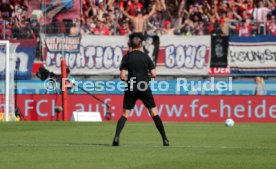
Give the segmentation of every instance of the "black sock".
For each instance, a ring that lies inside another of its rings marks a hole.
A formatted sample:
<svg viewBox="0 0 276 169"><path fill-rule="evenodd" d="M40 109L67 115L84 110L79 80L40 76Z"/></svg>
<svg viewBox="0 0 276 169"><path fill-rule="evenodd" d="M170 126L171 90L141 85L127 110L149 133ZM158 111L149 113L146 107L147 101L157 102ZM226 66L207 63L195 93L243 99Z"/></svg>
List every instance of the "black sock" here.
<svg viewBox="0 0 276 169"><path fill-rule="evenodd" d="M119 137L120 134L124 126L126 121L127 121L127 118L123 116L118 120L118 121L116 129L116 132L115 137Z"/></svg>
<svg viewBox="0 0 276 169"><path fill-rule="evenodd" d="M161 135L163 140L167 140L166 133L165 135L165 131L161 118L160 119L159 115L155 115L157 116L152 117L154 121L157 128Z"/></svg>

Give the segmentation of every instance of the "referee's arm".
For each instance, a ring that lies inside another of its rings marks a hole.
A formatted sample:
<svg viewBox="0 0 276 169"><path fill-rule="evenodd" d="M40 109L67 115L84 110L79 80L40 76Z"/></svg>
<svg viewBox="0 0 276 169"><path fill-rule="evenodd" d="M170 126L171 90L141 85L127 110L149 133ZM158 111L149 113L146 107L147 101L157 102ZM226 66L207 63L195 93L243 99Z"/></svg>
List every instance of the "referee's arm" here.
<svg viewBox="0 0 276 169"><path fill-rule="evenodd" d="M156 78L157 74L155 66L153 63L152 59L148 56L147 58L148 60L148 69L150 72L151 78Z"/></svg>
<svg viewBox="0 0 276 169"><path fill-rule="evenodd" d="M123 56L120 67L120 79L123 81L127 81L127 76L126 76L128 68L127 67L127 57L129 56L125 55L127 56Z"/></svg>
<svg viewBox="0 0 276 169"><path fill-rule="evenodd" d="M151 74L151 78L156 78L157 75L155 67L154 69L151 69L150 74Z"/></svg>
<svg viewBox="0 0 276 169"><path fill-rule="evenodd" d="M120 72L120 79L123 81L127 81L126 72L126 70L122 69Z"/></svg>

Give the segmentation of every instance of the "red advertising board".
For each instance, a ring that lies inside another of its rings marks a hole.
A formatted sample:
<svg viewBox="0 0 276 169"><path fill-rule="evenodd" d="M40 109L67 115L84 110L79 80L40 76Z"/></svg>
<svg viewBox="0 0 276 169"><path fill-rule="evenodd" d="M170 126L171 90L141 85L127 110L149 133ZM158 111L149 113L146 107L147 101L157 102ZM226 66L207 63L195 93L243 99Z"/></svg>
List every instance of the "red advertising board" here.
<svg viewBox="0 0 276 169"><path fill-rule="evenodd" d="M160 95L155 96L155 97L159 113L164 121L189 122L221 122L228 118L232 118L238 122L276 122L276 108L275 97L271 96L192 96ZM61 95L17 95L17 104L19 107L24 120L32 120L47 121L56 120L56 115L53 107L61 105ZM96 101L90 95L69 95L68 102L69 117L71 117L73 111L81 111L85 112L94 111L99 111L103 116L106 108L104 105ZM121 116L123 95L98 95L98 97L104 100L111 105L111 112L114 116L111 120L116 121ZM129 121L151 121L146 108L139 100L131 114ZM61 114L59 118L61 120Z"/></svg>
<svg viewBox="0 0 276 169"><path fill-rule="evenodd" d="M209 73L207 74L212 75L230 75L230 68L228 67L226 68L210 68Z"/></svg>

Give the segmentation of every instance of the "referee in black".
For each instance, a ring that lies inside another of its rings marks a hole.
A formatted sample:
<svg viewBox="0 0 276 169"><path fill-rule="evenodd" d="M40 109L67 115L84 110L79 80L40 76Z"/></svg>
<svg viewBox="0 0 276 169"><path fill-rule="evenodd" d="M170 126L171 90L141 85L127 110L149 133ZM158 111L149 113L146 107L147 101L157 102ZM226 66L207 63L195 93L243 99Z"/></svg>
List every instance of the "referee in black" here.
<svg viewBox="0 0 276 169"><path fill-rule="evenodd" d="M113 140L113 146L119 146L119 137L122 130L130 114L131 109L133 109L137 100L140 99L149 111L154 121L156 126L162 137L164 146L169 146L169 142L166 136L165 130L161 119L158 114L157 108L150 88L149 87L149 73L151 74L151 78L156 78L156 70L154 65L152 61L149 56L141 51L142 45L142 39L144 38L137 34L132 36L134 37L130 40L130 44L133 50L127 54L127 55L123 57L120 68L120 77L122 81L128 81L127 86L124 97L123 110L123 114L118 121L115 136ZM128 71L128 80L126 74Z"/></svg>

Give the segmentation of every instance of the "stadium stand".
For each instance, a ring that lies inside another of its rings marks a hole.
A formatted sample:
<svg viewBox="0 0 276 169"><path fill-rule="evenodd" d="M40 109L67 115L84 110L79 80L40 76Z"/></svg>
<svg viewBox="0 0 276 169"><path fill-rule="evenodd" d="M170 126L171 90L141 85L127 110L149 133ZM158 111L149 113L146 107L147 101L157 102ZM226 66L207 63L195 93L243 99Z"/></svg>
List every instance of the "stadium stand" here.
<svg viewBox="0 0 276 169"><path fill-rule="evenodd" d="M237 34L243 36L247 36L261 34L276 34L275 27L276 4L274 0L262 1L247 0L223 1L216 0L212 1L202 0L177 0L173 1L163 0L156 0L154 1L148 0L82 0L82 12L79 18L74 20L64 20L64 24L59 22L48 24L47 29L47 33L61 33L67 31L67 33L75 34L80 33L84 34L105 35L124 35L129 34L132 30L132 24L121 14L120 9L125 10L134 17L138 12L149 13L153 5L156 5L156 13L145 26L148 34L159 34L196 35L217 34L222 35ZM39 28L38 24L45 25L45 20L40 20L33 16L39 16L36 11L32 11L34 15L27 14L28 8L28 1L20 0L22 1L9 1L9 3L1 3L0 7L1 37L3 39L5 34L6 38L31 38L31 30L37 34ZM75 26L81 29L74 29ZM4 29L4 24L5 22L5 32Z"/></svg>

